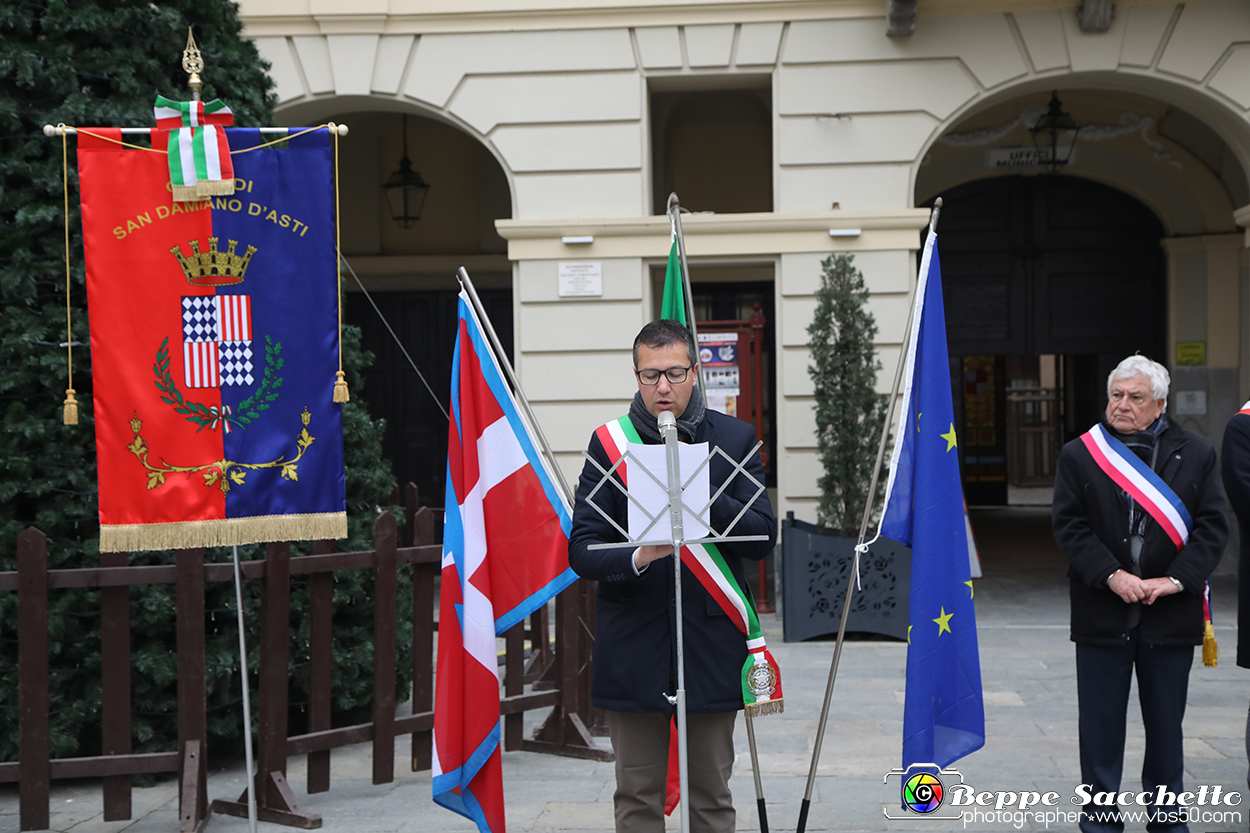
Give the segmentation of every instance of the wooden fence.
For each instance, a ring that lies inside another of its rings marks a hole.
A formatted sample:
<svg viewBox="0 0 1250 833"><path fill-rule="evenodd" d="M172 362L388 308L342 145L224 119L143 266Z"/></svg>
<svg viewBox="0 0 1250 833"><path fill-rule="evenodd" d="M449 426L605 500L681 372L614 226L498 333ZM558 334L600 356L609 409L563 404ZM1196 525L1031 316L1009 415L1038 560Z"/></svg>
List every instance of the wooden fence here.
<svg viewBox="0 0 1250 833"><path fill-rule="evenodd" d="M246 798L207 800L207 729L205 589L208 582L234 581L232 563L205 563L202 549L177 550L173 565L129 566L126 553L102 553L99 568L47 570L46 536L32 527L18 537L17 572L0 572L0 591L18 591L20 761L0 763L0 782L18 782L20 830L48 829L50 782L59 779L101 777L105 821L131 818L131 775L178 772L180 831L202 830L211 811L247 816ZM289 543L268 543L265 560L242 563L243 579L262 582L259 645L248 646L259 658L256 797L259 819L304 828L321 827L321 817L300 808L286 779L288 757L307 754L307 791L313 793L330 790L330 749L371 741L374 784L393 781L396 738L411 735L413 771L431 767L437 595L436 582L442 553L438 517L427 508L416 509L415 490L408 489L406 546L400 546L395 518L389 512L378 515L373 551L334 553L331 541L313 543L312 554L291 559ZM506 633L502 702L505 750L523 749L599 759L610 758L594 746L590 734L589 671L594 618L593 586L579 580L556 599L554 649L545 608ZM102 754L94 757L51 759L49 749L48 594L68 588L100 588L101 630ZM129 593L132 586L175 584L177 667L177 751L135 754L131 745ZM333 584L336 570L368 569L375 572L373 721L346 727L331 727ZM310 611L308 732L287 737L291 576L309 576ZM396 716L397 607L400 566L412 565L412 714ZM556 707L533 739L522 738L524 711Z"/></svg>

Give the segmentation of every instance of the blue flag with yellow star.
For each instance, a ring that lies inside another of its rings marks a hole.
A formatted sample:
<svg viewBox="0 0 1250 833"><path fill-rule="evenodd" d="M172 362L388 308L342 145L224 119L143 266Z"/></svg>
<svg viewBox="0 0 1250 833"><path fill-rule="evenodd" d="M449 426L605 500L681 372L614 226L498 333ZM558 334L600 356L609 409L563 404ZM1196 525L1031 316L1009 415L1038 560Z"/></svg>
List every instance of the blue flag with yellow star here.
<svg viewBox="0 0 1250 833"><path fill-rule="evenodd" d="M912 547L912 554L902 767L920 763L944 767L985 745L984 714L972 585L957 446L936 234L929 234L922 258L906 367L900 426L894 447L880 534Z"/></svg>

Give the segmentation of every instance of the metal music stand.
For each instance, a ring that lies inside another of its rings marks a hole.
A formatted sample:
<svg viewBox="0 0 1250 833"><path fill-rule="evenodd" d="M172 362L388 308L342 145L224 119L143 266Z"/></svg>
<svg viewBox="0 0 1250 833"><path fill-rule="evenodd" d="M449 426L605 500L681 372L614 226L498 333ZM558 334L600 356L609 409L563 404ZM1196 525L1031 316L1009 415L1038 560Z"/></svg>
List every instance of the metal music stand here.
<svg viewBox="0 0 1250 833"><path fill-rule="evenodd" d="M626 539L622 542L590 544L588 549L595 550L672 544L674 555L689 543L721 543L769 540L765 535L732 536L728 535L766 488L743 467L763 443L758 441L742 461L736 461L717 445L687 479L682 479L679 460L677 428L670 412L662 412L658 422L666 447L666 471L663 478L651 471L626 448L620 459L606 470L587 453L582 454L601 472L602 478L587 495L586 501ZM675 564L677 690L675 695L664 695L675 706L678 738L679 781L681 793L680 810L681 831L689 832L689 806L684 653L684 625L682 601L682 570ZM756 491L722 533L694 539L685 539L683 512L691 514L715 534L710 518L710 508L737 476L742 476L756 486ZM629 499L651 521L638 538L634 538L592 499L609 482ZM718 455L728 461L733 468L732 473L710 498L707 504L696 511L682 501L683 490L708 468L712 459ZM646 476L667 490L668 502L659 512L652 514L612 475L629 460L628 470L633 477ZM670 535L661 539L650 535L666 514L670 519ZM753 764L756 756L752 747ZM758 792L758 769L756 765Z"/></svg>

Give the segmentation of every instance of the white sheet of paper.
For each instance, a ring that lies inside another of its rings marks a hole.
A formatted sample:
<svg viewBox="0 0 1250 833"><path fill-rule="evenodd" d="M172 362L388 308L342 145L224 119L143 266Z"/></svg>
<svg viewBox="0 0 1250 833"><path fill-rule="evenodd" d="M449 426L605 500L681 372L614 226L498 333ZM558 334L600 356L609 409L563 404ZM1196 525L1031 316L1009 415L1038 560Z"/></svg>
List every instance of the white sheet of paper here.
<svg viewBox="0 0 1250 833"><path fill-rule="evenodd" d="M627 464L629 494L642 505L650 515L663 515L648 531L651 521L633 501L629 501L628 530L631 538L637 540L672 540L671 518L668 509L666 446L628 443L626 448L631 456ZM706 537L710 534L708 528L695 514L708 504L710 493L710 472L707 466L683 489L683 538L688 541ZM710 454L707 442L690 445L682 444L678 446L679 469L682 481L687 482ZM654 479L639 468L644 468L654 474Z"/></svg>

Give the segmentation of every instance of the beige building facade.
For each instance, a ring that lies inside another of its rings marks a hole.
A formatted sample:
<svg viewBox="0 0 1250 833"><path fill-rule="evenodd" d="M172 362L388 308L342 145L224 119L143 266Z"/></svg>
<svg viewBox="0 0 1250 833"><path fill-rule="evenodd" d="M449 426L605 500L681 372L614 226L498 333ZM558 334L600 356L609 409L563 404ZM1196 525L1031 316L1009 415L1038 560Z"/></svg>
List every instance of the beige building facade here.
<svg viewBox="0 0 1250 833"><path fill-rule="evenodd" d="M590 431L625 410L632 387L628 351L635 331L654 316L671 232L662 208L670 190L681 197L694 289L711 317L724 318L715 301L732 297L741 319L755 302L768 314L766 423L777 509L814 522L819 472L807 343L823 257L849 251L865 277L879 329L880 389L887 388L899 353L929 204L941 195L951 211L950 243L939 226L965 471L995 501L999 482L1044 483L1047 455L1087 417L1112 355L1141 348L1174 369L1172 410L1185 426L1218 442L1225 421L1250 395L1250 231L1250 2L1001 2L950 0L888 3L901 19L891 36L886 0L730 0L683 2L630 0L242 0L245 30L272 66L282 124L341 122L352 128L341 149L343 253L389 317L422 307L423 293L450 293L454 268L464 264L483 290L497 293L521 382L569 479L575 479ZM1055 174L1039 163L1030 131L1054 93L1081 127L1071 161ZM420 220L405 230L389 217L381 186L406 148L431 190ZM602 277L592 295L561 291L562 264L579 264ZM394 443L421 442L406 423L392 426ZM1027 432L1039 415L1055 436L1039 441ZM414 419L401 403L393 406L392 422Z"/></svg>

